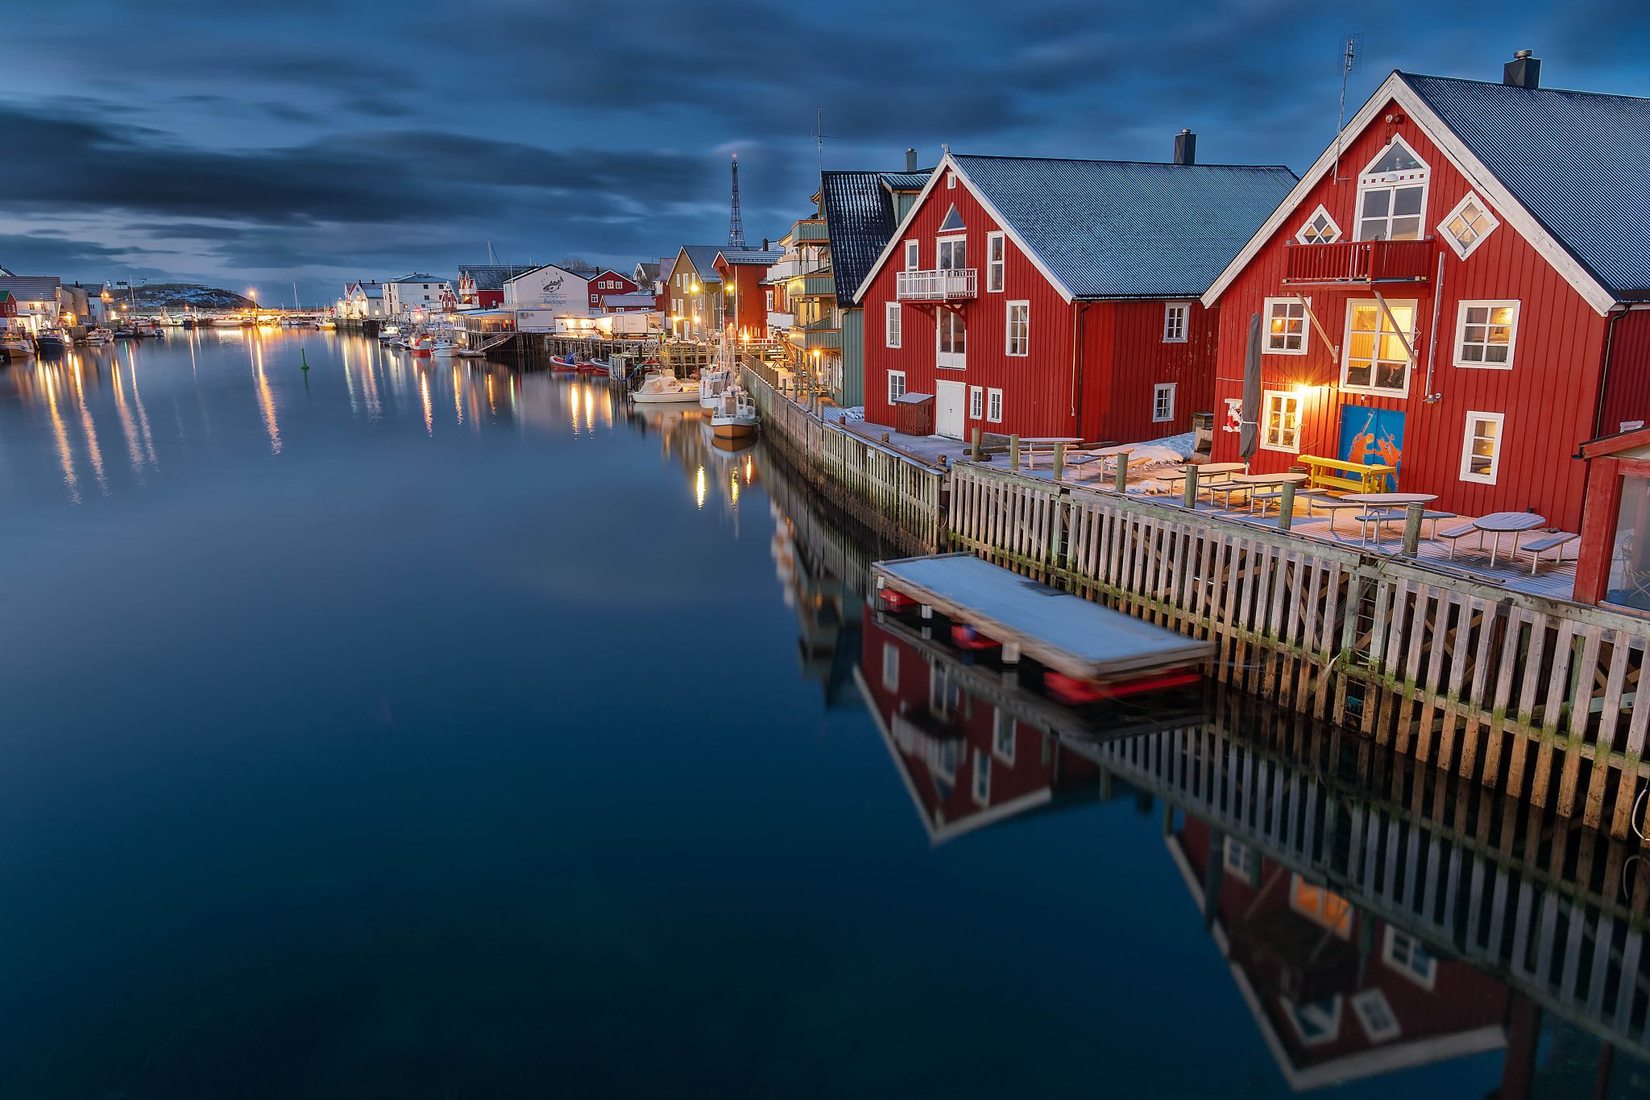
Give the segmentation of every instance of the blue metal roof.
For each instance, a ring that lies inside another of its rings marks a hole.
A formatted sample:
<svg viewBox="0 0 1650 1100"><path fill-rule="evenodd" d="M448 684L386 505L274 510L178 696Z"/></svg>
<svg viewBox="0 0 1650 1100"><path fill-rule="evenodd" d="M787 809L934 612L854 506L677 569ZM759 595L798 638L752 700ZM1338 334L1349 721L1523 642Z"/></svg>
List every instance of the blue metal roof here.
<svg viewBox="0 0 1650 1100"><path fill-rule="evenodd" d="M1650 291L1650 99L1551 89L1530 89L1494 83L1400 73L1400 77L1568 252L1617 297L1643 296Z"/></svg>
<svg viewBox="0 0 1650 1100"><path fill-rule="evenodd" d="M743 264L769 266L777 262L783 254L781 250L743 249L722 248L719 254L730 264Z"/></svg>
<svg viewBox="0 0 1650 1100"><path fill-rule="evenodd" d="M714 268L715 257L723 250L723 246L715 245L685 245L681 247L692 264L701 283L721 282L720 276Z"/></svg>
<svg viewBox="0 0 1650 1100"><path fill-rule="evenodd" d="M1285 167L1200 165L955 155L953 160L1033 252L1076 298L1194 298L1201 295L1294 186L1298 178Z"/></svg>
<svg viewBox="0 0 1650 1100"><path fill-rule="evenodd" d="M932 173L932 169L913 173L881 173L881 178L887 187L895 191L920 191L927 183Z"/></svg>

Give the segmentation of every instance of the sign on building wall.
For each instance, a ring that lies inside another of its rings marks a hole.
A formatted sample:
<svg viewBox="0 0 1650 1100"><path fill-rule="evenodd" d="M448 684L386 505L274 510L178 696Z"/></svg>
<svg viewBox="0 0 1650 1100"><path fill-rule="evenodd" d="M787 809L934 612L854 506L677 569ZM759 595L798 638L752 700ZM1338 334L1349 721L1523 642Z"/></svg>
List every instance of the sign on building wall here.
<svg viewBox="0 0 1650 1100"><path fill-rule="evenodd" d="M559 314L585 316L589 310L587 280L557 267L552 266L525 274L507 284L506 304L525 309L547 309Z"/></svg>

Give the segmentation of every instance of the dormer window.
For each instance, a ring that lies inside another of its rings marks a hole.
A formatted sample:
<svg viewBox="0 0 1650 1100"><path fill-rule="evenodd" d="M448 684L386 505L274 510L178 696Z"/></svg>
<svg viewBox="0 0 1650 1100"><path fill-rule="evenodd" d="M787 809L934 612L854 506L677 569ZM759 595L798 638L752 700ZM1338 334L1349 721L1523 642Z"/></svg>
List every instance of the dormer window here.
<svg viewBox="0 0 1650 1100"><path fill-rule="evenodd" d="M1365 169L1359 178L1356 240L1416 240L1421 238L1424 221L1429 169L1401 138L1394 137L1387 147Z"/></svg>
<svg viewBox="0 0 1650 1100"><path fill-rule="evenodd" d="M1333 243L1341 237L1341 230L1327 211L1324 205L1320 204L1312 216L1298 231L1296 239L1300 244L1324 244Z"/></svg>
<svg viewBox="0 0 1650 1100"><path fill-rule="evenodd" d="M1469 192L1439 226L1446 239L1460 258L1465 260L1476 248L1500 223L1474 193Z"/></svg>

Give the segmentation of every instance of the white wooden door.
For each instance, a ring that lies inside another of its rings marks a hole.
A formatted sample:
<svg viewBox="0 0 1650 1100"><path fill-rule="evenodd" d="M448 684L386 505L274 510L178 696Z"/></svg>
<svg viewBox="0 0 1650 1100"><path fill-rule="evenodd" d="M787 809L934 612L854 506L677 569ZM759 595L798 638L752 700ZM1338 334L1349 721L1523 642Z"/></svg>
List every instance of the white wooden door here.
<svg viewBox="0 0 1650 1100"><path fill-rule="evenodd" d="M959 382L939 381L936 385L935 415L936 431L938 435L961 440L964 434L965 418L966 384Z"/></svg>

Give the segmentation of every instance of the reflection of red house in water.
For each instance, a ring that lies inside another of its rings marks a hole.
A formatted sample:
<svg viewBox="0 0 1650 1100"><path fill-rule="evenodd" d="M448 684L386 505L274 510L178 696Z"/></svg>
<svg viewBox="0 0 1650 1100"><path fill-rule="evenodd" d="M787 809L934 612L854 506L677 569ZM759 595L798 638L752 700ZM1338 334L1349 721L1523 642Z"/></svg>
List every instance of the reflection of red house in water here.
<svg viewBox="0 0 1650 1100"><path fill-rule="evenodd" d="M965 669L954 663L934 660L898 630L866 617L860 669L861 688L934 844L986 825L1072 798L1098 798L1100 770L1094 763L1071 751L1063 742L964 688Z"/></svg>
<svg viewBox="0 0 1650 1100"><path fill-rule="evenodd" d="M1191 890L1206 912L1241 992L1291 1088L1298 1090L1334 1084L1505 1047L1512 996L1503 984L1462 961L1436 956L1421 939L1353 907L1347 900L1195 818L1188 817L1167 843Z"/></svg>

